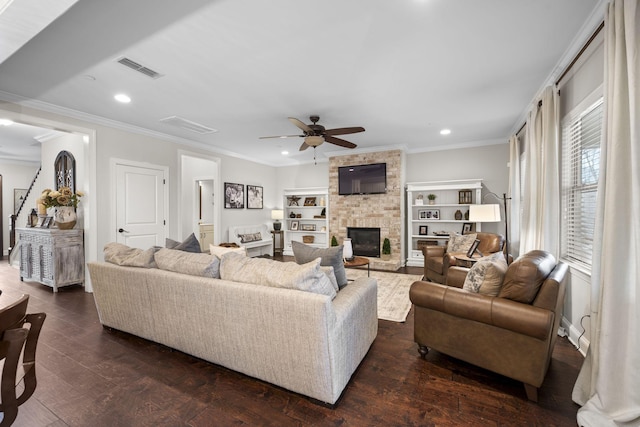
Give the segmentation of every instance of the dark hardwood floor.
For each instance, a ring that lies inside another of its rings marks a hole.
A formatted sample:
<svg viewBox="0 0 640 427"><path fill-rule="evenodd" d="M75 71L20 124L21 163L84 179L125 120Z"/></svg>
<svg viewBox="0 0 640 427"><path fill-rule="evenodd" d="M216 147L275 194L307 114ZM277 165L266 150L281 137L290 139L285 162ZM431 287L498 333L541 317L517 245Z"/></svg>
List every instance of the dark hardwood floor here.
<svg viewBox="0 0 640 427"><path fill-rule="evenodd" d="M332 409L314 403L302 396L122 332L105 330L99 322L92 296L79 287L64 288L55 295L49 287L30 282L20 282L18 271L2 260L0 267L1 302L5 303L23 293L30 294L29 312L46 312L47 316L39 343L37 364L38 386L34 396L20 408L16 426L219 426L233 425L306 426L459 426L575 426L577 406L571 400L571 391L583 358L566 339L558 339L548 375L540 391L538 404L527 401L522 384L433 351L424 360L420 359L413 338L413 316L411 312L405 324L379 320L379 334L368 354L352 378L336 408ZM404 269L406 273L420 274L420 269Z"/></svg>

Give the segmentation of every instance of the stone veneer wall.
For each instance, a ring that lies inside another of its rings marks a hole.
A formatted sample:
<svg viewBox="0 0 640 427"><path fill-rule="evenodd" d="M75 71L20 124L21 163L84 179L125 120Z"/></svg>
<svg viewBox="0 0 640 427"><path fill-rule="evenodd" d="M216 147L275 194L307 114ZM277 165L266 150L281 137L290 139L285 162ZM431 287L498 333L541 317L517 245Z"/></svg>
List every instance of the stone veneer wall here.
<svg viewBox="0 0 640 427"><path fill-rule="evenodd" d="M386 262L376 258L370 258L372 268L395 270L401 266L402 206L402 150L393 150L382 152L354 154L330 158L329 169L329 190L330 212L329 228L330 236L335 235L340 243L347 237L347 227L379 227L381 231L381 240L388 236L391 244L391 260ZM387 192L383 194L357 195L342 196L338 195L338 167L374 163L386 163L387 183Z"/></svg>

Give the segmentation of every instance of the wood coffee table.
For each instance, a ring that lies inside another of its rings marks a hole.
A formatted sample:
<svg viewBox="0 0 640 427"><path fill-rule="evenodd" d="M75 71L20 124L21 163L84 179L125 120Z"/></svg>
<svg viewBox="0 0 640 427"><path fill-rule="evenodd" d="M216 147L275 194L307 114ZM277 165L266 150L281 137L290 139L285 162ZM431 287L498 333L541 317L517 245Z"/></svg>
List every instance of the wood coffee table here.
<svg viewBox="0 0 640 427"><path fill-rule="evenodd" d="M345 268L356 267L365 266L366 264L367 268L367 274L369 278L370 276L370 261L369 259L364 257L355 256L350 260L344 260L344 264Z"/></svg>

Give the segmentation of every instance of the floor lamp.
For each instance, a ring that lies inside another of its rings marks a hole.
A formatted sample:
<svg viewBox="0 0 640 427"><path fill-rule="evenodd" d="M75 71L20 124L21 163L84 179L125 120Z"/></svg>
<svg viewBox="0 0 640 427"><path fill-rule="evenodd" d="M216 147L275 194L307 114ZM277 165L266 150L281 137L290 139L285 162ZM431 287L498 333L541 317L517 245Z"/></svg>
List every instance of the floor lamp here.
<svg viewBox="0 0 640 427"><path fill-rule="evenodd" d="M500 222L501 218L500 213L500 208L499 204L477 204L475 205L470 205L469 220L473 222ZM494 193L490 192L483 197L483 201L488 196L492 196L499 200L503 201L504 208L505 230L505 240L506 260L508 264L510 251L508 229L507 200L512 200L506 196L506 193L501 197Z"/></svg>

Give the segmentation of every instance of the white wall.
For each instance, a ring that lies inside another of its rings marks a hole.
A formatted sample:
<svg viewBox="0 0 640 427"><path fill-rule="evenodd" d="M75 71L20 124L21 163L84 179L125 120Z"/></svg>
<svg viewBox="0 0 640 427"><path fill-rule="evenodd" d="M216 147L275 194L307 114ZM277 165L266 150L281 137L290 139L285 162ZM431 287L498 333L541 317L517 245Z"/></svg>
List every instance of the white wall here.
<svg viewBox="0 0 640 427"><path fill-rule="evenodd" d="M39 165L23 163L19 164L0 162L0 175L2 175L2 210L0 213L2 215L3 237L3 255L8 255L9 241L10 215L14 213L14 189L28 189L37 171ZM19 219L16 223L16 227L24 227L26 223L26 217L31 211L31 209L36 207L35 200L41 193L36 191L35 197L33 192L29 195Z"/></svg>

